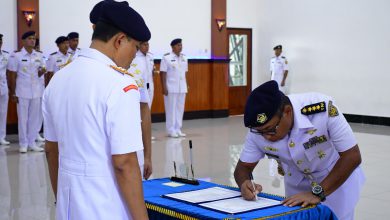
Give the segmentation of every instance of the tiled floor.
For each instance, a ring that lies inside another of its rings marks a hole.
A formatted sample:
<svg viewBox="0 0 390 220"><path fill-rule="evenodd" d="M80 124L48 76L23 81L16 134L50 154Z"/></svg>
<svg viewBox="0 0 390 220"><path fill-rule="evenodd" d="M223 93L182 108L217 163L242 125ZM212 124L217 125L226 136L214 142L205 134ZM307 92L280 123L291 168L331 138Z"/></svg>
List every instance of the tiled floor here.
<svg viewBox="0 0 390 220"><path fill-rule="evenodd" d="M221 119L208 119L184 121L184 131L189 135L185 138L174 139L165 137L164 123L153 123L153 135L157 138L153 143L153 161L154 169L153 178L158 178L174 175L173 162L182 163L189 163L189 140L193 141L194 164L196 177L222 184L235 185L233 172L241 150L246 130L243 126L243 121L241 116ZM54 219L54 197L51 190L44 153L32 153L18 154L17 136L11 136L7 138L14 143L8 148L0 147L0 220L37 220ZM390 180L389 176L390 146L390 127L353 124L352 126L356 134L363 158L363 166L367 179L360 201L356 210L356 219L389 219L390 213ZM259 163L254 173L255 180L262 184L265 192L280 195L284 195L283 179L269 176L269 160L264 160ZM178 172L186 173L184 166L178 165Z"/></svg>

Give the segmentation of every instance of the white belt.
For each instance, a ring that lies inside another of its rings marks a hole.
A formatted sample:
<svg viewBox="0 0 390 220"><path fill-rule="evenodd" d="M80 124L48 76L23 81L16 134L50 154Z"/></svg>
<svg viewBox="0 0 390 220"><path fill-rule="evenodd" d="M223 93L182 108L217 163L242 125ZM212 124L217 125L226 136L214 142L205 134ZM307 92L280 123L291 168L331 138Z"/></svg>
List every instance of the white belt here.
<svg viewBox="0 0 390 220"><path fill-rule="evenodd" d="M63 157L60 156L59 161L59 168L60 170L74 175L81 176L97 177L110 176L112 175L112 167L111 162L107 161L105 161L100 164L90 164L86 162L75 161L67 158Z"/></svg>

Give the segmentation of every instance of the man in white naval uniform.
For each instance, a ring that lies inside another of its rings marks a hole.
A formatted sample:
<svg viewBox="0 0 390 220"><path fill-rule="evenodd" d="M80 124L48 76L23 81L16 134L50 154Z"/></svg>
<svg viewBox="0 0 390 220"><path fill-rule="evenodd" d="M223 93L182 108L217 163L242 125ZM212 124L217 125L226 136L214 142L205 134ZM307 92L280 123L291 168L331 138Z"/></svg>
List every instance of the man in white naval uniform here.
<svg viewBox="0 0 390 220"><path fill-rule="evenodd" d="M136 53L139 41L146 41L150 39L150 32L143 19L138 13L128 6L114 1L103 5L103 12L94 29L90 48L82 50L78 58L55 74L45 91L43 99L43 107L46 144L46 150L52 187L57 196L56 216L57 220L70 219L118 220L137 219L148 219L146 208L144 201L141 177L136 152L142 149L140 106L140 96L136 81L127 71ZM73 89L68 89L71 84Z"/></svg>
<svg viewBox="0 0 390 220"><path fill-rule="evenodd" d="M4 35L0 34L0 145L9 145L10 143L5 139L6 135L6 126L7 120L8 102L9 98L8 91L7 79L6 72L9 58L9 54L7 51L3 50L2 49L3 40L3 36Z"/></svg>
<svg viewBox="0 0 390 220"><path fill-rule="evenodd" d="M69 47L69 43L68 38L64 36L61 36L57 38L55 42L58 48L58 51L54 52L55 53L50 54L49 58L46 64L47 68L47 72L45 75L45 85L47 86L55 72L56 72L70 63L72 60L71 54L68 51Z"/></svg>
<svg viewBox="0 0 390 220"><path fill-rule="evenodd" d="M71 55L72 59L73 60L78 57L79 52L81 51L79 47L78 49L79 39L79 33L77 32L70 32L67 36L67 37L69 41L69 47L68 51Z"/></svg>
<svg viewBox="0 0 390 220"><path fill-rule="evenodd" d="M161 61L160 69L162 85L163 89L164 101L166 120L166 131L169 137L183 137L187 135L181 132L183 118L185 103L185 99L187 91L188 91L186 78L186 74L188 71L188 63L187 59L184 54L181 53L182 49L182 39L175 39L171 42L172 52L168 53L164 55Z"/></svg>
<svg viewBox="0 0 390 220"><path fill-rule="evenodd" d="M297 94L286 96L279 90L276 81L270 81L261 85L251 93L246 103L244 119L245 126L250 128L246 138L245 144L235 171L234 176L244 198L249 200L254 198L254 190L249 175L261 159L265 157L276 159L280 164L280 173L284 174L285 189L287 198L282 202L285 206L295 206L299 205L303 207L321 202L329 207L340 220L354 219L354 209L359 199L362 186L366 179L360 166L361 158L359 148L351 128L331 97L318 93ZM261 191L262 187L256 184L256 193Z"/></svg>
<svg viewBox="0 0 390 220"><path fill-rule="evenodd" d="M10 88L10 96L11 100L17 103L18 125L18 133L19 137L20 153L26 153L28 149L35 151L43 151L43 148L37 146L35 141L41 126L42 119L41 104L41 100L44 88L44 79L43 75L46 71L45 62L42 53L34 50L35 42L35 31L30 31L22 34L23 48L19 51L14 52L10 57L7 68L10 72L9 82Z"/></svg>
<svg viewBox="0 0 390 220"><path fill-rule="evenodd" d="M141 125L143 145L144 149L137 152L137 156L139 163L141 174L144 179L148 179L151 175L153 170L152 167L152 161L151 157L152 153L151 146L151 115L149 105L150 101L142 75L141 71L135 63L134 65L134 59L128 71L129 73L133 74L138 86L140 94ZM110 2L106 0L100 2L94 6L90 13L90 21L93 25L93 29L94 29L102 13L103 4ZM128 6L128 2L124 1L119 3Z"/></svg>
<svg viewBox="0 0 390 220"><path fill-rule="evenodd" d="M281 56L282 50L282 45L278 45L273 48L274 49L275 57L272 58L270 62L271 80L275 80L278 84L279 88L282 92L286 92L286 81L288 74L288 62L286 57L285 56Z"/></svg>

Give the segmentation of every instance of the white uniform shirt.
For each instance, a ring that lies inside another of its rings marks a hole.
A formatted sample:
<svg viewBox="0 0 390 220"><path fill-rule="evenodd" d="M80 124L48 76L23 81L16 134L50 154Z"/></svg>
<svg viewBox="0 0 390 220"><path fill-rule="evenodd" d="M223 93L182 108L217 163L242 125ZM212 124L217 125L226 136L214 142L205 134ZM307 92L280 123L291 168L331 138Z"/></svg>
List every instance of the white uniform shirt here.
<svg viewBox="0 0 390 220"><path fill-rule="evenodd" d="M46 64L47 66L47 71L55 73L56 72L67 65L68 64L72 61L72 55L69 53L63 54L62 52L58 51L56 52L51 54L48 59Z"/></svg>
<svg viewBox="0 0 390 220"><path fill-rule="evenodd" d="M8 93L8 89L6 72L9 58L9 54L7 51L1 50L0 51L0 95L7 95Z"/></svg>
<svg viewBox="0 0 390 220"><path fill-rule="evenodd" d="M145 103L149 103L150 101L149 95L146 88L145 80L140 68L139 69L138 64L133 62L128 70L128 72L132 74L139 88L140 98L140 102Z"/></svg>
<svg viewBox="0 0 390 220"><path fill-rule="evenodd" d="M140 51L139 50L136 54L136 56L133 61L132 64L137 64L138 69L140 70L143 77L145 81L145 83L153 84L153 75L154 59L152 53L149 53L149 52L145 55Z"/></svg>
<svg viewBox="0 0 390 220"><path fill-rule="evenodd" d="M72 54L71 55L71 59L72 61L78 57L81 51L81 50L80 48L76 48L76 50L72 50L70 47L68 50L68 53Z"/></svg>
<svg viewBox="0 0 390 220"><path fill-rule="evenodd" d="M288 135L282 140L275 142L268 141L263 136L248 132L245 144L240 157L241 162L254 163L267 156L281 163L285 174L285 182L286 196L290 196L302 192L311 191L311 182L321 183L323 179L327 176L337 161L340 157L338 152L343 152L355 146L357 143L351 128L342 114L337 109L330 97L317 93L309 93L305 94L297 94L289 96L291 102L294 110L294 126L289 137ZM339 187L336 191L329 195L324 203L330 207L336 214L340 218L346 214L350 213L356 205L359 198L360 191L365 179L363 172L359 166L350 176L343 185ZM306 116L301 113L301 109L310 104L316 104L314 108L320 108L325 107L325 111ZM330 114L332 110L338 112L338 115Z"/></svg>
<svg viewBox="0 0 390 220"><path fill-rule="evenodd" d="M118 187L112 164L112 155L128 153L143 150L142 146L139 95L138 89L133 78L123 74L109 67L109 65L115 65L112 60L97 50L88 48L83 50L77 59L56 73L45 91L43 98L43 108L45 137L48 141L59 142L59 165L56 219L104 219L117 220L132 219Z"/></svg>
<svg viewBox="0 0 390 220"><path fill-rule="evenodd" d="M40 98L42 96L44 88L44 79L43 74L40 78L38 75L38 69L41 67L45 67L45 61L42 53L34 50L30 54L23 48L19 51L15 52L10 56L7 69L17 73L16 84L16 90L15 92L17 97L28 99Z"/></svg>
<svg viewBox="0 0 390 220"><path fill-rule="evenodd" d="M280 86L284 76L284 73L287 69L288 71L288 64L287 59L283 56L279 56L277 57L273 57L270 62L271 80L274 80L278 82L279 86Z"/></svg>
<svg viewBox="0 0 390 220"><path fill-rule="evenodd" d="M187 73L188 71L188 63L187 59L184 54L180 54L178 57L175 53L171 52L164 55L161 61L160 67L160 71L162 72L166 72L166 81L168 92L169 93L187 93L186 71Z"/></svg>

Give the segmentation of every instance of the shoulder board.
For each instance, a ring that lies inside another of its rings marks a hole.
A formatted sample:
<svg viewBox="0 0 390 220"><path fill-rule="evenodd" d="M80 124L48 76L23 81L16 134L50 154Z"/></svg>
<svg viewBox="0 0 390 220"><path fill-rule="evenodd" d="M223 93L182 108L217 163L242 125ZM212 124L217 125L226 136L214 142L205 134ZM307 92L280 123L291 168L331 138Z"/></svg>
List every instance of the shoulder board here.
<svg viewBox="0 0 390 220"><path fill-rule="evenodd" d="M2 52L6 53L10 53L8 51L2 50Z"/></svg>
<svg viewBox="0 0 390 220"><path fill-rule="evenodd" d="M171 53L167 53L165 54L163 55L166 56L167 56Z"/></svg>
<svg viewBox="0 0 390 220"><path fill-rule="evenodd" d="M281 58L286 59L286 57L282 56L281 57Z"/></svg>
<svg viewBox="0 0 390 220"><path fill-rule="evenodd" d="M56 52L54 52L49 55L54 55L58 53Z"/></svg>
<svg viewBox="0 0 390 220"><path fill-rule="evenodd" d="M38 51L36 52L43 53L43 52L39 50L35 50Z"/></svg>
<svg viewBox="0 0 390 220"><path fill-rule="evenodd" d="M301 109L301 113L304 115L310 115L322 112L326 112L326 106L325 102L321 102L317 103L309 105L306 106Z"/></svg>

